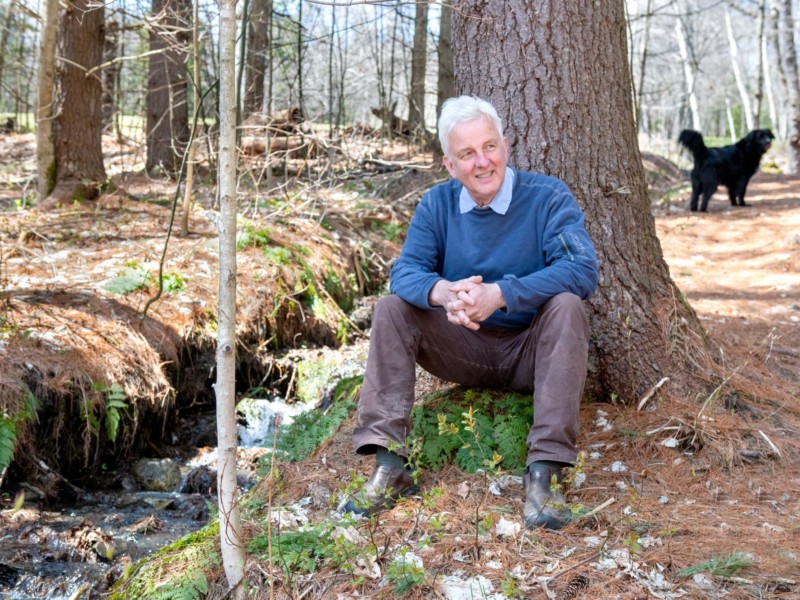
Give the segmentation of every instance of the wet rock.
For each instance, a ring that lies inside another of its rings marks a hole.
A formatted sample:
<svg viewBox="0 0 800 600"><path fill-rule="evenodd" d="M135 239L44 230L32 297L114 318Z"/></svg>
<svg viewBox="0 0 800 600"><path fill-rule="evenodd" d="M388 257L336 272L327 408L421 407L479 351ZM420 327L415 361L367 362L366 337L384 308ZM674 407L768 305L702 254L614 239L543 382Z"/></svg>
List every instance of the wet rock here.
<svg viewBox="0 0 800 600"><path fill-rule="evenodd" d="M215 495L217 480L216 471L204 465L192 469L188 474L182 484L180 490L181 493L192 494L199 494L207 496Z"/></svg>
<svg viewBox="0 0 800 600"><path fill-rule="evenodd" d="M0 589L10 589L15 586L20 576L20 570L12 566L0 563Z"/></svg>
<svg viewBox="0 0 800 600"><path fill-rule="evenodd" d="M185 499L178 503L177 508L180 513L186 518L201 522L206 521L209 517L209 505L205 499L199 496L194 496Z"/></svg>
<svg viewBox="0 0 800 600"><path fill-rule="evenodd" d="M178 466L172 459L166 458L164 459L144 459L137 461L134 465L132 470L135 477L143 489L153 491L164 491L171 492L177 490L181 479L180 471Z"/></svg>

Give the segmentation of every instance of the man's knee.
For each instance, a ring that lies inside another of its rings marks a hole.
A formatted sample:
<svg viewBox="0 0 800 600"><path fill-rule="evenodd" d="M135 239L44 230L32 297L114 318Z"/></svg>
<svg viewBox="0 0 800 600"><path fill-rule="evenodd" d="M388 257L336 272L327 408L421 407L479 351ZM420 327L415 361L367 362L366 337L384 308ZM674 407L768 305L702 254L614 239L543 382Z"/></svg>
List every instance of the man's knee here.
<svg viewBox="0 0 800 600"><path fill-rule="evenodd" d="M581 333L581 337L588 335L588 319L583 302L580 297L572 293L564 292L553 297L544 304L541 310L547 317L547 320L554 324L563 324L563 326L571 325L571 328L577 328Z"/></svg>
<svg viewBox="0 0 800 600"><path fill-rule="evenodd" d="M395 320L398 316L402 316L408 313L414 307L397 295L387 295L379 299L375 306L373 317L373 321Z"/></svg>

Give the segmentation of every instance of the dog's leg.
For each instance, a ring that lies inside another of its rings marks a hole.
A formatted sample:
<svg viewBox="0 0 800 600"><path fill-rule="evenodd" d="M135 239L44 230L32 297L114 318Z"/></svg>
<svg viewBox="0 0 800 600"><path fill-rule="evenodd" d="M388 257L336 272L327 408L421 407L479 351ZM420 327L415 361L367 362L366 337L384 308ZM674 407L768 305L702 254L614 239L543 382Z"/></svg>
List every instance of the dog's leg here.
<svg viewBox="0 0 800 600"><path fill-rule="evenodd" d="M698 210L698 201L701 191L701 187L698 181L692 180L692 192L690 202L690 210L694 212Z"/></svg>
<svg viewBox="0 0 800 600"><path fill-rule="evenodd" d="M702 212L707 212L707 207L711 197L713 196L714 190L706 190L703 194L703 198L700 210Z"/></svg>
<svg viewBox="0 0 800 600"><path fill-rule="evenodd" d="M746 192L748 182L746 179L741 181L737 184L736 198L738 199L738 205L742 207L747 206L751 206L744 201L744 197ZM733 203L733 198L731 200Z"/></svg>

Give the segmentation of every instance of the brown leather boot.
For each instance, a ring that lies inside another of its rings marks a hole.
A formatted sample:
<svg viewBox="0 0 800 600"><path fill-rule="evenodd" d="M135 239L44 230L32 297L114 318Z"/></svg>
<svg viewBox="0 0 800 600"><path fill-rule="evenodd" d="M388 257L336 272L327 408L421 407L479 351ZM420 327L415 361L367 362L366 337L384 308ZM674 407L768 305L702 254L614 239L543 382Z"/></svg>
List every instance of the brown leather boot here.
<svg viewBox="0 0 800 600"><path fill-rule="evenodd" d="M564 496L559 490L554 489L551 483L553 476L558 484L563 480L563 472L564 464L550 461L537 461L529 464L523 478L525 493L524 519L526 528L541 527L553 530L560 529L569 522L571 513Z"/></svg>
<svg viewBox="0 0 800 600"><path fill-rule="evenodd" d="M345 503L339 509L344 511L367 516L381 510L391 508L400 497L415 493L418 489L413 477L413 471L405 468L398 468L386 465L377 465L367 482Z"/></svg>

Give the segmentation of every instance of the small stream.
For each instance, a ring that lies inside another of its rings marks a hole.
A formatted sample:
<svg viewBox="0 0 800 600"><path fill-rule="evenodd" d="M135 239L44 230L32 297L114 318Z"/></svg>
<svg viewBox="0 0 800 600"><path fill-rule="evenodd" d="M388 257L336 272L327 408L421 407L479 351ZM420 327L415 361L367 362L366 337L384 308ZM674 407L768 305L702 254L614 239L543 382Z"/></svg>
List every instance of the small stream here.
<svg viewBox="0 0 800 600"><path fill-rule="evenodd" d="M215 472L216 448L206 446L177 466L181 473L179 489L184 492L142 491L132 476L121 479L122 489L84 493L77 503L67 506L46 506L27 500L20 509L0 511L0 600L29 600L45 598L52 600L98 599L138 560L206 524L209 517L209 505L215 503ZM239 421L238 481L242 493L256 483L258 459L273 442L276 414L285 425L309 406L289 404L278 398L244 400L237 406Z"/></svg>

